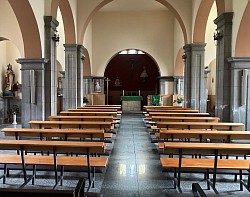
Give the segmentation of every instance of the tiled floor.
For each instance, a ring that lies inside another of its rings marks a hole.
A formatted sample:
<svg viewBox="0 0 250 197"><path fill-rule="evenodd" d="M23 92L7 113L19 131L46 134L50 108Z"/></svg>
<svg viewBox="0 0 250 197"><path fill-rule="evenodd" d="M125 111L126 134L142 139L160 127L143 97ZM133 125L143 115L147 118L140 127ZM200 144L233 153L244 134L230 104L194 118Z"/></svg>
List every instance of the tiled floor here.
<svg viewBox="0 0 250 197"><path fill-rule="evenodd" d="M177 191L173 187L172 181L169 179L174 175L162 171L158 152L156 144L151 143L150 129L148 129L143 121L143 113L124 113L122 116L120 125L115 136L112 144L108 144L107 147L111 153L107 169L102 173L96 175L96 179L95 188L90 190L93 191L102 193L104 197L151 197L178 196ZM245 188L243 192L239 192L239 183L232 182L234 177L232 175L228 176L219 176L219 180L217 184L217 188L222 196L250 196L249 192ZM202 187L206 189L206 184L203 179L203 175L191 174L183 174L181 184L181 186L185 197L191 192L191 183L198 180ZM87 176L81 173L69 173L65 175L64 187L58 187L58 189L75 187L78 177ZM36 187L45 187L49 185L53 185L53 173L46 173L46 178L42 178L43 173L40 172L41 175L36 183ZM16 174L13 179L7 179L7 184L4 185L0 183L0 187L17 187L23 179ZM204 190L208 196L214 196L213 191ZM3 125L3 127L11 127L14 125ZM5 138L1 132L0 134L0 138ZM51 179L47 178L51 175ZM29 185L27 187L34 187ZM73 180L72 177L76 177Z"/></svg>

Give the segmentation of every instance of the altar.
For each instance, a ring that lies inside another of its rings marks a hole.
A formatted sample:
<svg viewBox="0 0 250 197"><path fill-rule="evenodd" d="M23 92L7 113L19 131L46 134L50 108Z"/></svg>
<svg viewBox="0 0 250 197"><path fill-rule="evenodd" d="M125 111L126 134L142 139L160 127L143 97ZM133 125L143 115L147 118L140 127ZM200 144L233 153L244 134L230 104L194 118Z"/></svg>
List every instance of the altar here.
<svg viewBox="0 0 250 197"><path fill-rule="evenodd" d="M120 99L122 102L122 110L125 111L140 111L141 109L141 102L143 99L143 97L141 96L121 96Z"/></svg>

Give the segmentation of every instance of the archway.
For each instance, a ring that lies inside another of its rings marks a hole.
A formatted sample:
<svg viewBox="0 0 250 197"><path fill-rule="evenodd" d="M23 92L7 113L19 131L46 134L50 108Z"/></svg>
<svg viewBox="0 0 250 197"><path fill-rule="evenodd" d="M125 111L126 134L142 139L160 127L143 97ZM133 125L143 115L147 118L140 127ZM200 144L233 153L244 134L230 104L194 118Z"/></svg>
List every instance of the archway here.
<svg viewBox="0 0 250 197"><path fill-rule="evenodd" d="M147 96L152 95L159 94L158 85L158 78L160 74L158 66L152 57L148 54L139 50L135 49L128 49L114 55L108 64L105 70L104 76L109 80L108 84L108 88L107 87L107 81L105 86L105 90L106 96L108 91L108 104L120 104L120 96L124 95L129 96L139 96L137 95L143 96L143 100L142 105L147 105Z"/></svg>

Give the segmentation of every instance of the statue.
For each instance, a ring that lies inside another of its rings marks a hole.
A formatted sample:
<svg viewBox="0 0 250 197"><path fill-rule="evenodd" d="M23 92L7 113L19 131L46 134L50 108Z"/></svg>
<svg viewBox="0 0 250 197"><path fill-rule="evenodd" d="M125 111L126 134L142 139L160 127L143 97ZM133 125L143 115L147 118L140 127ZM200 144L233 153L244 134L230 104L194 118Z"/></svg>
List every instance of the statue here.
<svg viewBox="0 0 250 197"><path fill-rule="evenodd" d="M7 96L13 96L13 88L15 75L12 69L12 65L8 64L10 65L7 65L7 70L5 74L5 86L4 95Z"/></svg>
<svg viewBox="0 0 250 197"><path fill-rule="evenodd" d="M118 77L117 77L115 81L115 86L120 86L120 81Z"/></svg>

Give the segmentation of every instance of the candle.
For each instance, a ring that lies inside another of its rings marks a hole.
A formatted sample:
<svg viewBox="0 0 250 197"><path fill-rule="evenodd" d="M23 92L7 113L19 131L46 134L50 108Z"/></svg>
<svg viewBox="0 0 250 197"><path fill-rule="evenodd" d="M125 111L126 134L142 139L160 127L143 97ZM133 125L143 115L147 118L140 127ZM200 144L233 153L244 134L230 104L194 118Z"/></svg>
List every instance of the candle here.
<svg viewBox="0 0 250 197"><path fill-rule="evenodd" d="M139 91L139 97L140 95L140 89Z"/></svg>
<svg viewBox="0 0 250 197"><path fill-rule="evenodd" d="M123 91L123 97L124 95L124 89Z"/></svg>

